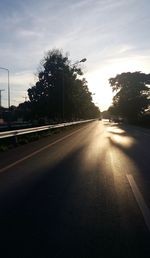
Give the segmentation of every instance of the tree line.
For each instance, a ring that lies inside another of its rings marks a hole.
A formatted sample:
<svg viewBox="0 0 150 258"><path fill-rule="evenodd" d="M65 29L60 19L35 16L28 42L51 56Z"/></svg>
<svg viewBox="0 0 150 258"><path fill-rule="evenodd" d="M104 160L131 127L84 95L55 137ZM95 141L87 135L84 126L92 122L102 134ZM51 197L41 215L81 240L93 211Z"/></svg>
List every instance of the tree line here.
<svg viewBox="0 0 150 258"><path fill-rule="evenodd" d="M60 49L54 49L49 51L41 61L36 83L31 87L28 90L29 101L19 104L18 108L11 107L11 112L12 120L16 120L18 117L22 118L26 121L31 121L35 120L40 122L45 121L50 122L73 121L81 119L100 118L100 109L92 102L92 93L89 91L86 79L81 77L83 74L81 67L80 62L73 64L70 61L67 54L64 55ZM130 123L138 123L144 121L150 125L150 74L146 74L139 71L134 72L129 72L118 74L114 77L110 78L109 82L113 92L115 93L112 104L107 111L103 112L104 116L111 117L117 117L122 118ZM7 112L5 116L9 116Z"/></svg>
<svg viewBox="0 0 150 258"><path fill-rule="evenodd" d="M116 75L115 77L109 79L110 86L112 87L112 91L116 93L113 98L113 103L108 110L111 115L116 117L120 117L123 118L130 123L138 123L142 122L149 123L150 126L150 74L146 74L139 71L135 71L137 72L128 72Z"/></svg>
<svg viewBox="0 0 150 258"><path fill-rule="evenodd" d="M87 82L85 78L80 79L83 74L80 63L79 61L72 65L67 54L64 55L60 49L53 49L48 52L41 62L37 78L37 82L31 87L28 90L29 101L19 104L19 105L16 111L18 116L24 118L25 121L30 120L45 121L49 122L72 121L81 119L85 119L96 118L100 116L100 111L98 107L93 103L92 98L92 93L89 91ZM85 62L85 59L81 60Z"/></svg>

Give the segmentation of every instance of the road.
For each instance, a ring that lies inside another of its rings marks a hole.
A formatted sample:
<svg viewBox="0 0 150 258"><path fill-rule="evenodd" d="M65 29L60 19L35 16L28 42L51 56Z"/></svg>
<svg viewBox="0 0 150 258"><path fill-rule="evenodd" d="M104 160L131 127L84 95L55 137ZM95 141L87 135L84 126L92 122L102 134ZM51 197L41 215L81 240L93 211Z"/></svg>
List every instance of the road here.
<svg viewBox="0 0 150 258"><path fill-rule="evenodd" d="M2 257L29 258L63 257L68 258L103 258L107 257L132 258L145 258L150 257L150 156L149 152L150 140L150 131L137 127L113 124L106 121L96 121L86 125L65 131L51 137L27 144L8 151L0 155L0 237L0 251Z"/></svg>

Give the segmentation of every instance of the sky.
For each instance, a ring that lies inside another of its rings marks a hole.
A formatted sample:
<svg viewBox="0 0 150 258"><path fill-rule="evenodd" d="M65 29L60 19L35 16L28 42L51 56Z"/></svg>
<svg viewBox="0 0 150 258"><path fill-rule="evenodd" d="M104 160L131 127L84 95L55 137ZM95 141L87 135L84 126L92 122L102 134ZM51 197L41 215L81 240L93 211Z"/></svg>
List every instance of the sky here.
<svg viewBox="0 0 150 258"><path fill-rule="evenodd" d="M108 79L117 75L123 72L128 72L141 71L146 73L150 72L150 0L50 0L0 0L0 67L9 69L10 75L11 105L17 105L21 102L25 101L27 96L27 89L34 85L37 79L36 76L40 62L45 55L47 51L56 48L62 49L64 54L69 52L69 58L73 63L86 57L87 61L82 66L84 72L84 76L88 82L89 89L92 93L94 103L99 106L101 111L108 109L112 102L113 94ZM8 94L7 89L8 82L7 71L0 69L0 90L5 89L2 93L2 106L8 106Z"/></svg>

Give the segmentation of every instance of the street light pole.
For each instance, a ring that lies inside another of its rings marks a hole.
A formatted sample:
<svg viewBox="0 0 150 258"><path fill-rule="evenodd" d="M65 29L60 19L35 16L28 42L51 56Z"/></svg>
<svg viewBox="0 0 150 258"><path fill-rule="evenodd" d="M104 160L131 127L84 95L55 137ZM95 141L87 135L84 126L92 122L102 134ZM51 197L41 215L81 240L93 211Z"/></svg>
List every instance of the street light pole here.
<svg viewBox="0 0 150 258"><path fill-rule="evenodd" d="M1 97L2 99L1 92L6 90L3 89L0 89L0 107L2 107L2 102Z"/></svg>
<svg viewBox="0 0 150 258"><path fill-rule="evenodd" d="M9 69L2 67L0 67L0 69L7 71L8 75L8 108L10 108L10 87L9 74Z"/></svg>

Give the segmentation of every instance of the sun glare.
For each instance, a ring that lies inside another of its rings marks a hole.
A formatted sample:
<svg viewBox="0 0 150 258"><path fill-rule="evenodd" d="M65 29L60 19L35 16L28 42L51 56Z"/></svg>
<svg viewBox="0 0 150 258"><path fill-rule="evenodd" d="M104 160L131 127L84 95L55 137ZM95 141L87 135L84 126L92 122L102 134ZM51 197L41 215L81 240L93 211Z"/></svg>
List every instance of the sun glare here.
<svg viewBox="0 0 150 258"><path fill-rule="evenodd" d="M135 144L136 142L136 140L132 137L126 134L126 131L116 126L110 126L112 127L108 127L106 131L106 135L110 140L111 138L111 142L115 144L117 146L123 146L125 148L129 148Z"/></svg>
<svg viewBox="0 0 150 258"><path fill-rule="evenodd" d="M113 94L110 86L109 85L108 81L107 76L101 73L101 71L97 71L93 73L88 75L87 78L90 91L93 93L93 97L94 103L98 106L99 106L101 111L108 109L112 102Z"/></svg>
<svg viewBox="0 0 150 258"><path fill-rule="evenodd" d="M112 89L109 83L109 78L114 77L118 74L120 74L124 72L142 71L140 58L137 56L132 57L117 58L113 59L113 58L108 60L106 64L102 67L96 70L91 73L88 73L86 77L87 79L90 91L93 93L93 99L95 103L96 104L100 107L101 111L106 110L107 110L112 103L112 99L115 93L112 92Z"/></svg>

